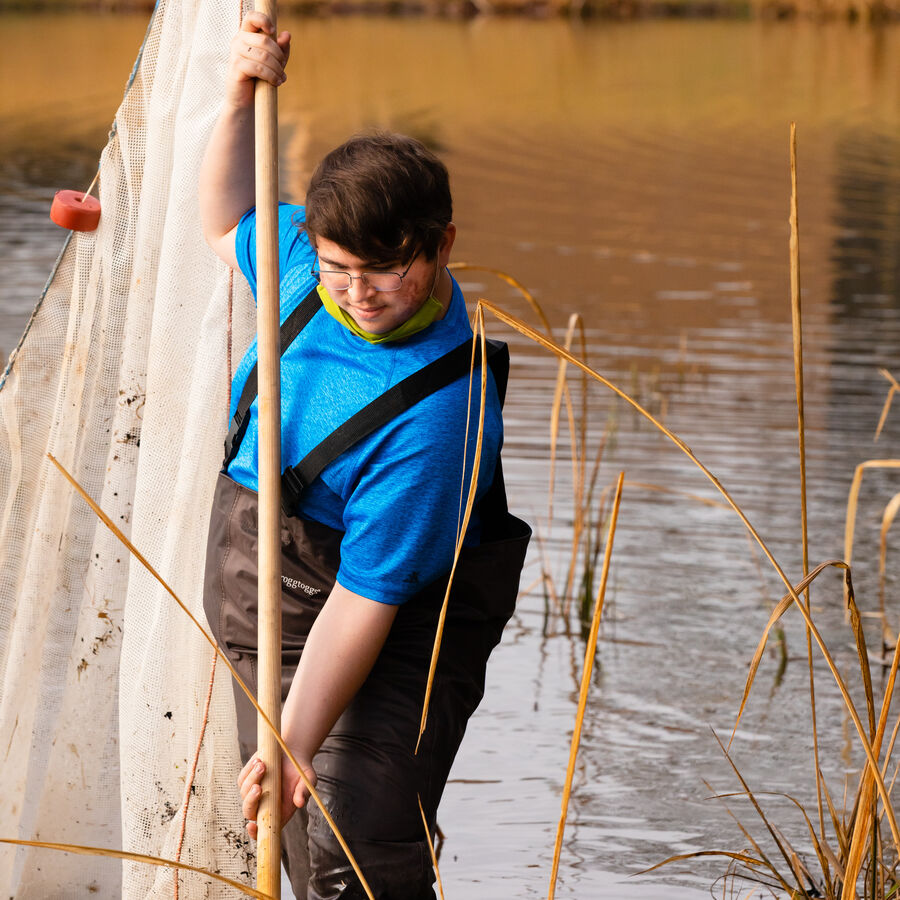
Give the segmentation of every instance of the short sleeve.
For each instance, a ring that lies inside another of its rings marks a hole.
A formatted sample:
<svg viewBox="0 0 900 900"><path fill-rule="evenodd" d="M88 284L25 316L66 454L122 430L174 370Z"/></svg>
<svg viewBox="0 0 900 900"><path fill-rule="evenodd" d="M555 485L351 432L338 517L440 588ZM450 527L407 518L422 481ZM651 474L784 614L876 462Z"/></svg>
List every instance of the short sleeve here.
<svg viewBox="0 0 900 900"><path fill-rule="evenodd" d="M279 206L279 277L283 278L286 273L299 265L309 269L314 263L315 255L305 231L301 227L305 220L305 209L301 206L281 202ZM241 271L247 280L255 298L257 287L257 259L256 255L257 225L256 209L252 208L238 222L235 239L235 253Z"/></svg>
<svg viewBox="0 0 900 900"><path fill-rule="evenodd" d="M343 586L370 599L393 604L403 603L451 568L460 516L467 496L477 438L478 410L477 400L471 413L464 472L465 415L468 390L459 383L426 399L386 429L375 444L367 446L355 484L345 506L343 520L345 534L341 547L341 563L337 578ZM498 401L487 406L477 495L480 499L492 482L502 440L502 424ZM445 394L452 389L456 402L447 404ZM466 541L479 538L471 527Z"/></svg>

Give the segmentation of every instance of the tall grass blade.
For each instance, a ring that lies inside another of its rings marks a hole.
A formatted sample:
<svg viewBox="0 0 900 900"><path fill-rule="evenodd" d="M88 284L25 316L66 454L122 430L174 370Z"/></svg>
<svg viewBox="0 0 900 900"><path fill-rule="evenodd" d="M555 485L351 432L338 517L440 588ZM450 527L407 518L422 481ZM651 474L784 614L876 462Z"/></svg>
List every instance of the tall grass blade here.
<svg viewBox="0 0 900 900"><path fill-rule="evenodd" d="M617 484L607 540L600 585L596 599L590 632L586 646L578 706L561 806L561 813L558 826L548 896L548 900L554 899L567 813L575 767L595 655L613 545L624 480L624 472L620 472Z"/></svg>
<svg viewBox="0 0 900 900"><path fill-rule="evenodd" d="M713 856L730 858L749 866L758 866L763 867L767 864L762 860L754 858L748 854L722 850L704 850L674 855L646 869L635 874L644 875L671 863L686 860Z"/></svg>
<svg viewBox="0 0 900 900"><path fill-rule="evenodd" d="M473 330L472 357L470 369L470 384L469 403L471 407L472 383L477 342L480 337L481 356L479 417L475 450L468 494L464 513L458 531L454 556L442 605L439 615L427 680L419 733L415 750L417 754L426 726L429 706L453 580L460 556L474 505L478 482L482 450L487 384L487 373L486 338L483 312L479 305L475 313L475 326ZM469 416L467 421L463 451L465 461L468 444L468 428Z"/></svg>
<svg viewBox="0 0 900 900"><path fill-rule="evenodd" d="M869 759L860 786L856 809L857 813L853 826L853 831L847 856L846 875L842 900L852 900L855 896L855 886L869 838L869 828L872 822L876 800L873 781L883 778L887 771L890 755L896 735L896 726L891 737L889 751L886 755L883 769L879 773L876 761ZM884 694L877 729L872 722L870 726L874 731L872 742L875 758L879 756L885 732L900 659L900 641L896 646ZM868 675L867 702L871 691L871 680L864 640L857 638L857 645L860 656L864 685ZM855 631L862 632L852 586L848 578L846 592L849 599L851 622L856 620ZM884 812L889 819L894 815L889 793L880 793Z"/></svg>
<svg viewBox="0 0 900 900"><path fill-rule="evenodd" d="M566 375L567 363L564 359L560 359L551 410L550 423L550 454L548 480L548 517L551 521L553 517L553 504L557 450L559 435L559 419L564 396L566 402L570 428L570 436L572 444L573 462L576 458L576 449L574 427L574 412L572 408L571 400L567 387ZM576 324L581 318L576 314L571 314L569 321L564 344L567 350L571 350Z"/></svg>
<svg viewBox="0 0 900 900"><path fill-rule="evenodd" d="M0 843L14 845L49 849L81 855L97 856L121 859L132 862L178 869L195 873L227 885L247 896L258 898L258 900L276 900L271 895L216 873L184 863L147 855L106 848L51 842L0 838Z"/></svg>
<svg viewBox="0 0 900 900"><path fill-rule="evenodd" d="M830 567L846 569L846 564L839 560L827 560L816 567L814 571L810 573L793 589L793 593L786 594L773 609L750 663L748 675L736 719L728 745L732 743L751 691L752 686L766 647L771 630L779 620L795 601L796 596L807 588L821 572Z"/></svg>
<svg viewBox="0 0 900 900"><path fill-rule="evenodd" d="M855 469L848 497L847 511L845 521L844 559L848 565L852 563L852 554L856 515L860 488L864 472L868 469L877 468L900 468L900 459L872 459L860 463Z"/></svg>
<svg viewBox="0 0 900 900"><path fill-rule="evenodd" d="M820 839L810 818L802 804L793 796L784 792L764 791L758 791L755 796L774 796L788 800L799 812L803 818L805 823L824 874L829 891L825 896L833 896L833 888L830 881L827 862L835 867L840 875L843 870L841 864L833 850L824 839ZM746 792L733 792L731 793L714 793L714 799L725 800L735 797L746 797ZM739 827L752 843L755 843L743 826L738 822ZM802 866L812 884L813 880L806 866Z"/></svg>
<svg viewBox="0 0 900 900"><path fill-rule="evenodd" d="M290 749L228 658L220 649L215 639L202 626L165 580L85 490L51 453L48 457L100 520L129 551L174 600L186 614L195 627L212 647L272 733L299 775L301 780L320 809L351 864L370 900L375 900L371 890L349 847L329 812Z"/></svg>
<svg viewBox="0 0 900 900"><path fill-rule="evenodd" d="M871 671L862 623L858 607L856 603L851 583L848 589L848 603L851 627L853 631L859 660L865 695L867 711L869 717L870 735L874 744L875 737L875 717L874 700L871 677Z"/></svg>
<svg viewBox="0 0 900 900"><path fill-rule="evenodd" d="M783 843L783 839L764 813L755 796L744 779L717 733L713 730L713 734L725 757L745 791L747 796L766 828L775 844L797 881L797 888L807 900L809 896L803 885L802 880L795 871L791 857L793 850L787 842ZM787 882L773 866L772 871L785 890L791 892L791 888Z"/></svg>
<svg viewBox="0 0 900 900"><path fill-rule="evenodd" d="M790 224L790 259L792 326L794 367L797 405L800 478L802 564L804 577L809 573L806 458L802 335L801 294L799 258L799 224L797 176L796 122L790 122L790 161L791 183ZM819 755L812 640L808 627L806 636L814 767L820 832L824 838L825 827ZM803 594L807 609L811 606L808 587Z"/></svg>
<svg viewBox="0 0 900 900"><path fill-rule="evenodd" d="M504 271L494 268L459 261L449 264L448 269L455 271L478 271L492 274L511 286L521 294L537 316L548 336L552 338L552 328L549 321L540 304L533 295L522 283Z"/></svg>
<svg viewBox="0 0 900 900"><path fill-rule="evenodd" d="M887 418L888 413L890 409L892 400L895 393L900 390L900 385L887 369L879 368L879 373L888 380L891 384L876 430L874 441L877 442Z"/></svg>
<svg viewBox="0 0 900 900"><path fill-rule="evenodd" d="M445 900L444 894L438 861L426 816L425 814L420 795L416 795L425 831L426 838L432 863L434 869L441 900Z"/></svg>
<svg viewBox="0 0 900 900"><path fill-rule="evenodd" d="M580 377L581 412L576 440L574 422L570 422L572 450L574 524L573 522L570 563L565 588L565 595L568 603L571 599L578 554L585 525L585 511L590 497L585 492L586 483L587 405L588 382L586 374L581 370ZM583 319L579 314L573 314L570 318L570 325L578 330L581 348L581 359L587 363L587 347Z"/></svg>
<svg viewBox="0 0 900 900"><path fill-rule="evenodd" d="M882 620L883 635L887 643L891 644L896 643L897 637L896 633L890 635L887 623L884 596L886 576L887 535L900 509L900 493L896 493L889 501L883 513L880 531L879 554L879 603Z"/></svg>
<svg viewBox="0 0 900 900"><path fill-rule="evenodd" d="M731 509L728 505L716 500L699 495L685 490L652 483L638 482L627 480L624 486L637 488L648 491L668 494L681 497L709 507L721 509Z"/></svg>
<svg viewBox="0 0 900 900"><path fill-rule="evenodd" d="M794 367L798 420L801 506L801 534L804 578L809 573L805 433L803 366L801 301L799 262L799 236L796 143L796 123L790 122L790 135L791 204L790 209L790 260L792 327ZM809 599L807 591L806 601L808 607Z"/></svg>
<svg viewBox="0 0 900 900"><path fill-rule="evenodd" d="M826 782L823 781L823 792L831 819L833 829L838 842L839 858L846 859L849 851L850 837L846 828L838 812ZM840 874L842 879L844 879L844 871L842 865Z"/></svg>

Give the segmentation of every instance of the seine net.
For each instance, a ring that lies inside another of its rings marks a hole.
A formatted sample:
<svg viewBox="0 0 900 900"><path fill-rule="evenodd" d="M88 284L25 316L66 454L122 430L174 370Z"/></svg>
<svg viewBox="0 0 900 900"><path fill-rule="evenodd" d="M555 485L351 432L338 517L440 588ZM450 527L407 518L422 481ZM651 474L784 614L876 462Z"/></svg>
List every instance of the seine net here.
<svg viewBox="0 0 900 900"><path fill-rule="evenodd" d="M203 564L209 509L226 426L231 290L229 273L205 245L198 221L196 183L202 152L216 115L230 38L240 21L241 0L160 0L100 164L101 222L97 232L73 234L0 384L0 745L5 784L0 796L0 837L91 845L167 857L247 882L254 868L233 784L238 767L230 676L221 664L213 674L213 651L176 604L100 522L47 459L51 452L101 505L201 621ZM174 875L171 869L0 844L0 891L8 897L227 897L236 891L196 874ZM252 338L253 306L245 287L235 284L233 332L235 359Z"/></svg>

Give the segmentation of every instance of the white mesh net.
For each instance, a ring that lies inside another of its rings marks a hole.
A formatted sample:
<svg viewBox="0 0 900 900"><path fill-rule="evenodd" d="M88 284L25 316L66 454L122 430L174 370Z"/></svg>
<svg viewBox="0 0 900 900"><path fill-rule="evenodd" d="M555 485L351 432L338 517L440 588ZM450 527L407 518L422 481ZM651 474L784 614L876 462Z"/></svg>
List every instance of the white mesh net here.
<svg viewBox="0 0 900 900"><path fill-rule="evenodd" d="M254 863L244 836L234 784L238 763L229 675L221 664L215 673L208 714L205 710L214 652L168 595L95 517L46 457L52 452L121 527L202 622L203 563L209 506L221 456L228 393L229 274L202 241L195 190L202 151L216 115L230 38L240 21L240 0L160 0L100 168L101 224L94 234L74 234L0 386L0 741L6 789L0 795L0 837L95 845L166 857L246 881ZM0 844L0 892L9 897L234 897L235 891L199 876L156 867ZM252 302L243 294L235 299L234 358L252 337Z"/></svg>

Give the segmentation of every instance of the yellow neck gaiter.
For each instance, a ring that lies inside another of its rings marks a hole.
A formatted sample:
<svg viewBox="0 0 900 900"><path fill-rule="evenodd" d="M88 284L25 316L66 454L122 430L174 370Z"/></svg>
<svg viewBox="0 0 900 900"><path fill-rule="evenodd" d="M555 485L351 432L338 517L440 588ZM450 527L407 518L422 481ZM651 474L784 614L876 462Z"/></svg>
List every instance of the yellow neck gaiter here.
<svg viewBox="0 0 900 900"><path fill-rule="evenodd" d="M401 339L415 334L432 324L443 311L443 305L431 294L413 316L396 328L386 333L374 334L366 331L357 324L350 314L337 305L323 285L318 284L317 291L325 309L332 317L362 339L373 344L378 344Z"/></svg>

